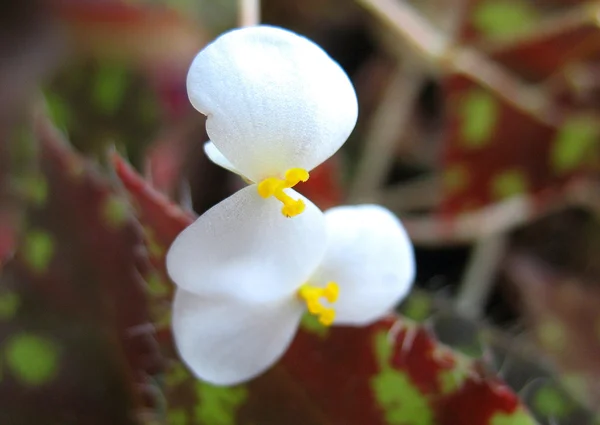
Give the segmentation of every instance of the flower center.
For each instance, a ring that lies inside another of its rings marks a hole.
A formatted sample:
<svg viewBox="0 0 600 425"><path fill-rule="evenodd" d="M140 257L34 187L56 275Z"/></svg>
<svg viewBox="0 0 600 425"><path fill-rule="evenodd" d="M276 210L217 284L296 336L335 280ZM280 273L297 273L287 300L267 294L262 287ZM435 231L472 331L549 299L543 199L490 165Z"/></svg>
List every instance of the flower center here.
<svg viewBox="0 0 600 425"><path fill-rule="evenodd" d="M257 189L260 196L266 198L273 196L283 203L282 214L289 218L300 214L305 210L305 204L301 199L295 200L285 193L284 189L293 187L300 182L305 182L309 179L309 174L305 169L299 168L293 168L286 171L284 179L274 177L270 177L265 179L259 183Z"/></svg>
<svg viewBox="0 0 600 425"><path fill-rule="evenodd" d="M298 292L298 296L305 302L310 313L318 317L320 323L326 326L330 326L333 322L335 318L335 310L332 308L327 308L320 302L320 298L325 298L330 303L334 303L337 299L339 295L339 286L334 282L329 282L325 288L322 288L307 284L302 285Z"/></svg>

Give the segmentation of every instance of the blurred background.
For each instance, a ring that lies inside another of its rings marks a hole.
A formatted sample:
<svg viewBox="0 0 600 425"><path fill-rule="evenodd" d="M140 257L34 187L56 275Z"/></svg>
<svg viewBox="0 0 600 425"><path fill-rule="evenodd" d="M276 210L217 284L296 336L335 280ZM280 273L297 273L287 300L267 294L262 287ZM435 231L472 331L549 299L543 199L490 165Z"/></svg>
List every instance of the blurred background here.
<svg viewBox="0 0 600 425"><path fill-rule="evenodd" d="M0 4L0 424L338 425L529 424L600 424L600 181L600 28L600 2L577 0L96 0L26 0ZM171 287L164 270L164 254L173 238L194 218L244 185L238 177L210 163L201 150L206 139L203 116L189 106L184 81L193 56L222 32L242 25L274 24L307 36L325 49L346 71L356 87L360 108L359 122L347 144L297 188L323 209L341 204L379 203L400 216L416 248L418 276L413 291L394 316L363 329L324 329L306 321L285 358L265 375L244 386L220 389L194 380L176 356L169 331Z"/></svg>

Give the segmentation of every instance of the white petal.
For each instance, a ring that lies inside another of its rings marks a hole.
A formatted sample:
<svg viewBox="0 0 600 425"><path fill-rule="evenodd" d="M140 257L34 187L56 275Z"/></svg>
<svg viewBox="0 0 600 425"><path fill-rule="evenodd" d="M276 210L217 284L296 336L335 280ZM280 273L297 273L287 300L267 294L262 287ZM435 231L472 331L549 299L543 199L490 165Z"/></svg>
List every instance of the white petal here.
<svg viewBox="0 0 600 425"><path fill-rule="evenodd" d="M255 304L239 298L232 297L218 301L203 297L178 289L175 297L173 309L173 333L180 356L198 378L217 385L234 385L252 378L262 373L277 361L285 351L293 338L303 311L302 305L293 299L283 299L261 304Z"/></svg>
<svg viewBox="0 0 600 425"><path fill-rule="evenodd" d="M302 198L306 205L305 211L296 217L287 218L281 214L281 203L273 198L263 199L258 195L256 185L250 185L240 190L212 208L200 217L177 237L167 253L167 269L171 278L178 286L200 295L229 295L238 293L248 298L259 300L274 299L293 294L302 283L311 275L323 258L326 242L326 235L324 215L316 206L293 190L286 192L294 198Z"/></svg>
<svg viewBox="0 0 600 425"><path fill-rule="evenodd" d="M309 282L323 287L328 281L335 281L340 287L339 298L335 304L336 316L334 324L345 324L360 325L367 324L383 316L407 295L415 275L414 253L409 239L399 220L386 209L375 205L334 207L325 213L328 235L328 247L322 264Z"/></svg>
<svg viewBox="0 0 600 425"><path fill-rule="evenodd" d="M241 175L241 173L235 167L216 147L211 141L204 143L204 151L208 158L215 164L236 174Z"/></svg>
<svg viewBox="0 0 600 425"><path fill-rule="evenodd" d="M256 182L271 176L283 177L285 170L297 167L311 170L337 151L353 130L358 114L357 98L352 85L345 73L322 49L307 39L285 30L267 26L258 26L234 30L222 35L198 54L192 64L187 77L188 95L193 106L207 117L207 131L213 143L241 173Z"/></svg>

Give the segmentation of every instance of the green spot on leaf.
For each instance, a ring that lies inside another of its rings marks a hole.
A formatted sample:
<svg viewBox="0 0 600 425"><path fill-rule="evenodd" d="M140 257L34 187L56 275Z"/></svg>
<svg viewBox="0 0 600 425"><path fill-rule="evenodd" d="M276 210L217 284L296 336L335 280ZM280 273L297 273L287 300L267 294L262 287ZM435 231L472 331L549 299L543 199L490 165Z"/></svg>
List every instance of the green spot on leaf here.
<svg viewBox="0 0 600 425"><path fill-rule="evenodd" d="M571 401L566 398L566 395L561 392L556 388L549 385L547 385L538 389L538 390L535 394L533 401L533 406L535 407L536 411L548 417L562 418L568 415L572 411L574 407Z"/></svg>
<svg viewBox="0 0 600 425"><path fill-rule="evenodd" d="M550 159L552 167L556 173L561 174L572 171L585 164L589 159L594 157L594 151L600 135L600 126L594 118L583 116L575 116L566 120L559 130L554 141Z"/></svg>
<svg viewBox="0 0 600 425"><path fill-rule="evenodd" d="M236 425L236 414L238 410L247 398L247 392L246 388L242 386L232 387L216 387L200 382L196 383L196 390L199 401L195 409L195 415L197 422L205 424L218 425Z"/></svg>
<svg viewBox="0 0 600 425"><path fill-rule="evenodd" d="M31 231L26 236L23 247L23 253L26 263L35 271L39 273L45 272L52 258L54 251L54 242L50 234L40 231Z"/></svg>
<svg viewBox="0 0 600 425"><path fill-rule="evenodd" d="M317 317L309 313L305 313L302 317L301 322L301 326L304 331L314 334L322 338L326 338L329 332L329 327L325 326L319 322Z"/></svg>
<svg viewBox="0 0 600 425"><path fill-rule="evenodd" d="M442 371L438 374L438 378L440 383L441 389L442 394L448 394L453 393L460 389L468 377L468 372L466 368L458 367L454 367L454 368Z"/></svg>
<svg viewBox="0 0 600 425"><path fill-rule="evenodd" d="M91 98L93 105L106 115L113 115L122 103L128 81L128 76L125 68L117 65L105 65L97 72L92 89Z"/></svg>
<svg viewBox="0 0 600 425"><path fill-rule="evenodd" d="M371 386L374 392L376 399L384 411L386 422L390 425L433 425L433 413L430 408L427 399L411 381L405 373L392 369L389 363L392 357L394 348L389 339L388 332L382 331L375 334L374 341L375 354L378 360L381 371L371 379Z"/></svg>
<svg viewBox="0 0 600 425"><path fill-rule="evenodd" d="M171 328L172 322L172 311L168 308L158 308L154 307L152 310L152 314L154 318L153 323L157 330L166 330Z"/></svg>
<svg viewBox="0 0 600 425"><path fill-rule="evenodd" d="M393 352L393 347L389 339L388 332L382 331L377 333L376 333L374 337L375 353L380 368L384 369L389 367L389 363L391 359Z"/></svg>
<svg viewBox="0 0 600 425"><path fill-rule="evenodd" d="M497 100L490 94L482 90L470 90L462 99L460 112L462 121L460 129L462 139L465 147L474 149L484 146L490 141L497 123L499 114L499 106Z"/></svg>
<svg viewBox="0 0 600 425"><path fill-rule="evenodd" d="M520 408L515 411L511 413L495 413L492 417L490 421L490 425L537 425L537 421L532 418L524 409Z"/></svg>
<svg viewBox="0 0 600 425"><path fill-rule="evenodd" d="M406 317L420 323L425 320L430 316L432 308L432 303L430 298L427 294L417 291L413 291L401 307L402 314Z"/></svg>
<svg viewBox="0 0 600 425"><path fill-rule="evenodd" d="M151 257L157 258L161 258L165 255L165 250L163 246L158 243L155 237L154 232L150 227L144 227L144 233L148 250Z"/></svg>
<svg viewBox="0 0 600 425"><path fill-rule="evenodd" d="M13 376L23 384L31 386L37 386L42 385L52 380L56 375L58 371L59 348L54 342L46 338L29 333L22 333L9 338L5 346L5 355L7 364Z"/></svg>
<svg viewBox="0 0 600 425"><path fill-rule="evenodd" d="M475 28L484 35L491 38L499 38L521 34L528 32L535 26L539 19L537 12L528 2L521 0L486 0L479 3L475 9L472 16L472 21Z"/></svg>
<svg viewBox="0 0 600 425"><path fill-rule="evenodd" d="M127 203L121 199L115 196L108 196L104 201L102 207L102 215L106 223L112 228L118 228L124 225L127 221L129 217L129 207Z"/></svg>
<svg viewBox="0 0 600 425"><path fill-rule="evenodd" d="M152 296L157 297L164 297L170 293L170 289L167 283L159 274L155 273L151 273L146 277L147 287L149 292Z"/></svg>
<svg viewBox="0 0 600 425"><path fill-rule="evenodd" d="M392 425L431 425L434 423L433 414L429 406L427 399L411 381L406 373L390 369L386 369L381 372L372 379L372 387L374 391L376 399L383 409L387 424Z"/></svg>
<svg viewBox="0 0 600 425"><path fill-rule="evenodd" d="M492 183L492 193L495 199L502 200L518 195L526 193L528 189L527 181L524 174L519 170L509 170L503 172L495 177Z"/></svg>
<svg viewBox="0 0 600 425"><path fill-rule="evenodd" d="M459 192L467 187L468 181L468 172L465 166L459 165L455 165L445 170L443 174L443 183L445 190L451 193Z"/></svg>
<svg viewBox="0 0 600 425"><path fill-rule="evenodd" d="M4 320L4 321L12 319L15 315L19 307L20 303L19 295L11 291L7 291L0 293L0 321Z"/></svg>
<svg viewBox="0 0 600 425"><path fill-rule="evenodd" d="M47 200L48 194L48 184L45 178L39 175L28 175L30 176L25 176L15 179L14 183L17 191L28 201L37 206L43 206Z"/></svg>

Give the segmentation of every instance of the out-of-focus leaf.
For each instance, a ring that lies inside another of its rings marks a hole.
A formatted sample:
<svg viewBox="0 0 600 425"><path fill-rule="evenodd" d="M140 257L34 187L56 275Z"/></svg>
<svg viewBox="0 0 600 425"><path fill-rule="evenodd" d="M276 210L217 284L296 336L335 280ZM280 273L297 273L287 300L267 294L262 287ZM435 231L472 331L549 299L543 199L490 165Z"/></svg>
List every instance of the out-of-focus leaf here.
<svg viewBox="0 0 600 425"><path fill-rule="evenodd" d="M47 195L47 188L37 175L36 166L36 151L31 133L26 127L20 126L14 130L12 136L0 141L0 271L4 262L14 250L22 221L21 215L26 202L36 203L44 200Z"/></svg>
<svg viewBox="0 0 600 425"><path fill-rule="evenodd" d="M512 37L521 33L531 31L538 19L535 9L528 0L484 0L475 5L472 14L473 26L481 33L490 38Z"/></svg>
<svg viewBox="0 0 600 425"><path fill-rule="evenodd" d="M502 45L512 43L516 44L525 38L540 39L557 28L540 28L547 20L568 14L574 7L586 3L586 0L546 0L542 1L522 0L469 0L464 6L464 16L462 22L460 34L463 41L472 42L480 42L486 46L489 42Z"/></svg>
<svg viewBox="0 0 600 425"><path fill-rule="evenodd" d="M589 111L570 111L556 117L555 122L551 124L534 115L522 111L463 77L451 76L446 81L446 95L458 107L449 109L447 131L444 142L444 172L443 177L444 191L443 212L453 214L476 210L517 195L538 195L550 190L554 191L564 187L575 178L590 175L597 170L597 153L600 134L596 114Z"/></svg>
<svg viewBox="0 0 600 425"><path fill-rule="evenodd" d="M494 59L513 71L530 81L537 82L542 81L563 68L570 62L574 63L586 58L586 56L597 55L600 45L597 41L598 35L598 28L590 22L582 22L579 26L568 25L554 27L552 32L543 36L532 36L513 44L491 48L490 53Z"/></svg>
<svg viewBox="0 0 600 425"><path fill-rule="evenodd" d="M57 29L53 21L53 16L42 0L26 0L19 2L4 2L0 6L0 91L2 98L0 105L0 268L8 255L12 252L20 224L22 193L13 185L15 177L24 178L31 170L30 162L33 158L32 152L27 152L28 144L22 128L17 128L25 119L26 114L40 80L47 76L59 56L61 44Z"/></svg>
<svg viewBox="0 0 600 425"><path fill-rule="evenodd" d="M156 136L165 113L160 98L148 76L138 69L122 61L98 61L88 58L83 58L72 62L57 73L46 90L46 100L51 114L63 131L69 135L70 142L83 152L102 158L108 146L116 145L128 154L131 159L137 163L141 163L142 154L150 141Z"/></svg>
<svg viewBox="0 0 600 425"><path fill-rule="evenodd" d="M554 10L543 19L540 19L527 35L519 35L503 43L483 44L482 47L486 53L513 72L526 79L533 82L540 82L550 77L555 78L558 73L567 73L569 65L598 59L600 51L599 31L595 21L597 6L580 1L569 1L564 3L570 7L564 10ZM547 2L538 2L538 8L543 8Z"/></svg>
<svg viewBox="0 0 600 425"><path fill-rule="evenodd" d="M365 328L334 327L320 331L311 326L303 326L283 359L262 376L246 384L231 388L218 388L196 381L176 357L171 359L165 382L165 393L168 405L168 416L172 424L261 424L266 425L377 424L419 425L438 424L535 424L513 392L496 378L483 372L479 364L453 351L436 341L425 328L405 319L390 317ZM156 235L155 240L160 242L163 255L176 234L191 223L192 219L147 185L117 155L112 158L118 174L134 203L139 207L140 221ZM160 323L161 343L165 352L174 352L167 323Z"/></svg>
<svg viewBox="0 0 600 425"><path fill-rule="evenodd" d="M108 145L116 145L140 169L143 165L144 151L164 127L166 133L172 132L171 125L177 126L191 109L185 93L185 75L191 59L207 43L208 38L197 25L167 5L138 4L114 0L97 1L47 0L62 24L74 50L73 60L65 64L46 90L46 96L51 112L57 123L69 136L70 141L83 151L101 156Z"/></svg>
<svg viewBox="0 0 600 425"><path fill-rule="evenodd" d="M141 236L124 199L120 198L92 167L72 151L48 123L40 118L36 133L40 143L40 172L37 179L47 185L47 195L28 205L25 229L14 259L3 268L0 284L0 422L21 425L37 423L118 424L140 424L142 410L155 404L157 394L151 377L159 371L161 364L147 310L144 278L150 271Z"/></svg>
<svg viewBox="0 0 600 425"><path fill-rule="evenodd" d="M128 2L111 0L105 1L73 0L49 0L55 13L65 25L69 35L79 50L95 57L116 61L124 61L150 68L161 67L172 67L178 70L187 67L191 58L207 42L207 37L199 27L174 10L158 5L138 5Z"/></svg>

